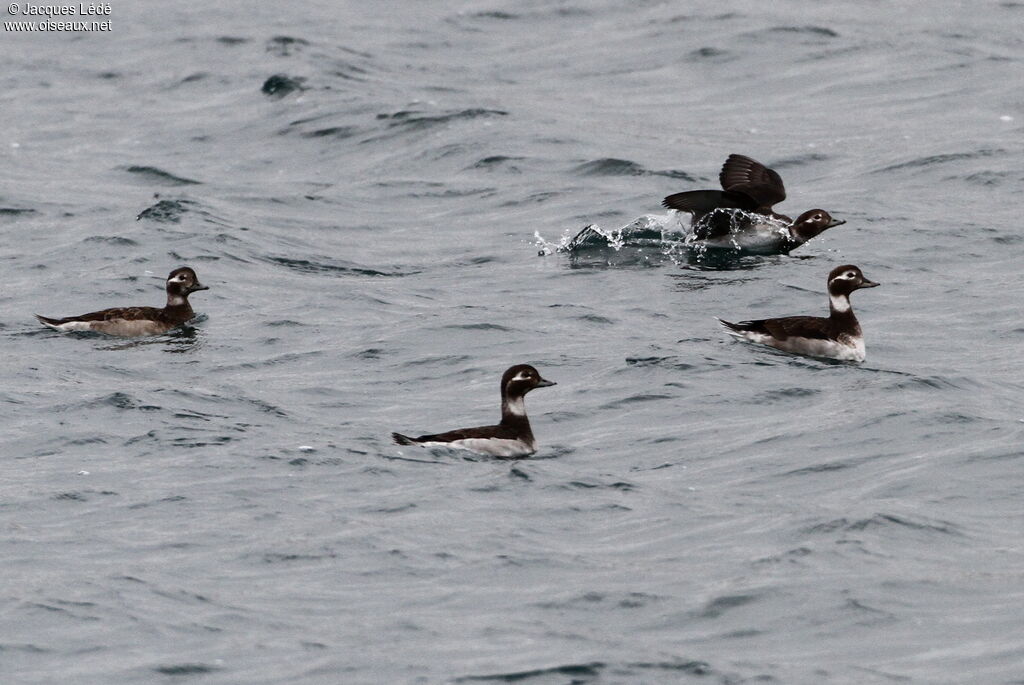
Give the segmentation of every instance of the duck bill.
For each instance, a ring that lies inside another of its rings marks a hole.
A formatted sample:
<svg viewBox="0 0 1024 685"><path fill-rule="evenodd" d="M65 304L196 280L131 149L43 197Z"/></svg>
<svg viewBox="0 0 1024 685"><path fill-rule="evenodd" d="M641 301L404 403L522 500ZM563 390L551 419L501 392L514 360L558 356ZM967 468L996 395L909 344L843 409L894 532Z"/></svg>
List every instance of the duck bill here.
<svg viewBox="0 0 1024 685"><path fill-rule="evenodd" d="M544 387L548 387L557 385L557 383L552 381L547 380L542 378L537 383L535 387L539 388Z"/></svg>
<svg viewBox="0 0 1024 685"><path fill-rule="evenodd" d="M844 220L831 219L830 223L828 224L827 228L830 228L845 224L847 222Z"/></svg>
<svg viewBox="0 0 1024 685"><path fill-rule="evenodd" d="M857 287L860 288L871 288L876 287L880 285L880 283L871 281L866 279Z"/></svg>
<svg viewBox="0 0 1024 685"><path fill-rule="evenodd" d="M209 290L209 287L196 282L189 290L190 293L193 292L205 290Z"/></svg>

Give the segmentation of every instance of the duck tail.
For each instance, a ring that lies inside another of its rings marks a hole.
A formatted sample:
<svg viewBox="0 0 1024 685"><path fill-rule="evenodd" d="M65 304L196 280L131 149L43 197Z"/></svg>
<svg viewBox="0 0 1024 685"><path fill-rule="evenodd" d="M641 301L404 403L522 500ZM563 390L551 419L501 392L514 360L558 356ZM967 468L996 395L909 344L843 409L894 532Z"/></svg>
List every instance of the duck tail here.
<svg viewBox="0 0 1024 685"><path fill-rule="evenodd" d="M394 442L399 445L413 445L417 442L412 438L396 432L392 432L391 436Z"/></svg>

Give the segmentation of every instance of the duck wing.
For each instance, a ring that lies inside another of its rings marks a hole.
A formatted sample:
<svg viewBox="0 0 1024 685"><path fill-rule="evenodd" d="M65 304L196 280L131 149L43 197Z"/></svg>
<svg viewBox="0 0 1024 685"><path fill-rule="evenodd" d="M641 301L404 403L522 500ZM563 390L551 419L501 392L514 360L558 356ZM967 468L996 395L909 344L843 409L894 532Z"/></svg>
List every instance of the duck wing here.
<svg viewBox="0 0 1024 685"><path fill-rule="evenodd" d="M159 319L163 310L155 307L126 307L106 309L76 316L72 316L59 319L53 319L46 317L38 317L50 324L61 324L76 321L83 321L138 320L146 319L151 320Z"/></svg>
<svg viewBox="0 0 1024 685"><path fill-rule="evenodd" d="M760 213L769 213L772 206L785 200L786 194L782 180L778 173L749 157L734 153L729 156L723 165L719 178L722 188L727 193L746 196Z"/></svg>
<svg viewBox="0 0 1024 685"><path fill-rule="evenodd" d="M722 321L723 326L737 332L751 332L769 335L778 340L785 340L791 337L798 337L814 339L834 339L830 319L821 317L803 316L793 316L770 319L743 321L736 323Z"/></svg>
<svg viewBox="0 0 1024 685"><path fill-rule="evenodd" d="M755 211L758 207L751 198L744 194L714 190L696 190L677 193L665 197L662 204L665 208L691 212L696 219L716 209L724 208L741 209L748 211Z"/></svg>
<svg viewBox="0 0 1024 685"><path fill-rule="evenodd" d="M495 438L502 439L514 439L518 437L512 429L501 425L457 429L439 434L423 435L413 438L399 434L393 434L393 438L400 444L404 444L428 442L436 442L443 443L454 442L459 440ZM409 442L399 442L400 438Z"/></svg>

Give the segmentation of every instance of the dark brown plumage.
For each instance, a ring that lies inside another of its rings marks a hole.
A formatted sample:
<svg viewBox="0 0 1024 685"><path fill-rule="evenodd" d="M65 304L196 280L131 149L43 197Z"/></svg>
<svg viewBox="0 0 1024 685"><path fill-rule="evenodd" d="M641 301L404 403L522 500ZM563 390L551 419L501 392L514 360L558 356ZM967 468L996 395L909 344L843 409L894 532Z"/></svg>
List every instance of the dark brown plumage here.
<svg viewBox="0 0 1024 685"><path fill-rule="evenodd" d="M719 208L741 209L750 212L771 216L789 222L793 221L788 217L774 212L771 207L785 200L786 194L782 180L778 173L766 167L752 158L734 153L727 158L719 175L722 191L710 190L686 191L667 196L662 203L666 208L692 212L696 221L704 214Z"/></svg>
<svg viewBox="0 0 1024 685"><path fill-rule="evenodd" d="M722 321L722 324L736 331L744 331L769 335L778 340L786 340L791 336L795 336L816 339L834 339L843 325L833 321L831 317L826 318L809 316L793 316L770 319L741 321L737 323Z"/></svg>

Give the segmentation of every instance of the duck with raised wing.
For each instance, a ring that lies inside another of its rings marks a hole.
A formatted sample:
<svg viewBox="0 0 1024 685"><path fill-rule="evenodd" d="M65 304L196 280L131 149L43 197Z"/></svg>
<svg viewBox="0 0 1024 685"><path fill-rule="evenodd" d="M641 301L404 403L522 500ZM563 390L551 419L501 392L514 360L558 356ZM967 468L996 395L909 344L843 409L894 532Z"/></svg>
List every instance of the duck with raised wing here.
<svg viewBox="0 0 1024 685"><path fill-rule="evenodd" d="M188 300L190 293L209 289L200 283L194 270L188 267L181 267L171 272L166 281L167 302L163 308L141 307L113 308L65 318L53 318L35 315L41 324L62 332L79 331L92 331L115 336L132 337L160 334L184 324L195 316Z"/></svg>
<svg viewBox="0 0 1024 685"><path fill-rule="evenodd" d="M554 386L554 382L544 379L532 365L520 364L507 369L501 378L501 421L496 425L459 429L438 434L423 435L415 438L392 432L392 439L399 445L416 445L424 447L443 447L467 450L478 454L500 457L522 457L532 455L536 450L536 444L525 410L524 397L531 389Z"/></svg>
<svg viewBox="0 0 1024 685"><path fill-rule="evenodd" d="M733 336L750 341L770 346L789 353L847 361L863 362L866 356L862 329L851 308L849 296L856 289L877 287L879 283L868 280L856 265L843 265L831 270L827 283L830 305L830 317L798 316L746 321L733 323L719 319L719 323Z"/></svg>
<svg viewBox="0 0 1024 685"><path fill-rule="evenodd" d="M774 206L786 199L786 191L778 173L747 156L732 153L723 165L719 178L723 190L692 190L667 196L662 203L665 208L691 213L691 234L687 239L694 246L734 250L754 254L786 254L828 229L846 223L835 219L824 209L812 209L802 213L794 220L773 210Z"/></svg>

